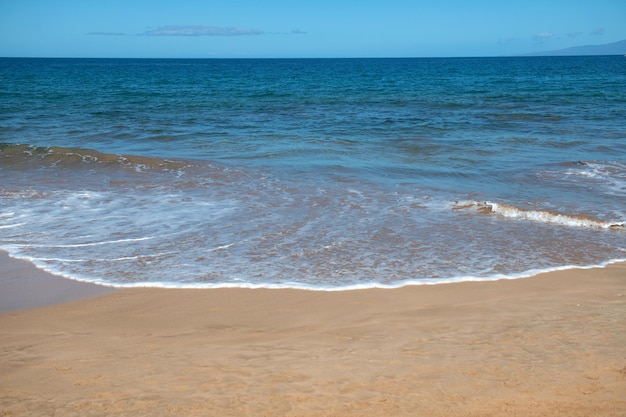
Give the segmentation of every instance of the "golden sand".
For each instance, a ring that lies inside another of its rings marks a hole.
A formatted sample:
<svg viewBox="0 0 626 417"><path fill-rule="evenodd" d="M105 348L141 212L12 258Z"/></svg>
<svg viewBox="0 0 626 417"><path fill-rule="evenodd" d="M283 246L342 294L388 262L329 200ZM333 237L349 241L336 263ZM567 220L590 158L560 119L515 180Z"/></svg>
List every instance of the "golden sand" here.
<svg viewBox="0 0 626 417"><path fill-rule="evenodd" d="M199 290L129 289L78 301L0 314L0 416L474 416L594 416L626 416L626 264L615 264L602 269L560 271L520 280L405 287L400 289L332 292L233 289Z"/></svg>

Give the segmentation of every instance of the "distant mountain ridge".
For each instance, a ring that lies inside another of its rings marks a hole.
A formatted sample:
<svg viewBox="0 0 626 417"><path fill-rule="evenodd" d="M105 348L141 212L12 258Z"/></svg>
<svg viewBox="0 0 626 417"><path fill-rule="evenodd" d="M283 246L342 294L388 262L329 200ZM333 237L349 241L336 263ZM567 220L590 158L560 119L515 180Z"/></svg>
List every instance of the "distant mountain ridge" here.
<svg viewBox="0 0 626 417"><path fill-rule="evenodd" d="M598 45L588 45L578 46L555 50L546 51L542 51L524 54L524 56L570 56L593 55L626 55L626 40L611 43Z"/></svg>

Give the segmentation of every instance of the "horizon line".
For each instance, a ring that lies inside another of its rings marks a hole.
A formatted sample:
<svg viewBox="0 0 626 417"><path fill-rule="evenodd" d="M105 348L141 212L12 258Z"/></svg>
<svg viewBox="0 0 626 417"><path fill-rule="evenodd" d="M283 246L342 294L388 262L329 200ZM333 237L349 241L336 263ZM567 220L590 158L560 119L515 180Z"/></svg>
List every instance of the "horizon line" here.
<svg viewBox="0 0 626 417"><path fill-rule="evenodd" d="M480 58L531 58L554 57L589 57L612 56L619 56L623 55L622 53L600 54L565 54L537 55L541 53L523 53L525 54L502 55L479 55L437 56L321 56L317 57L313 56L309 57L264 57L260 56L256 57L229 57L225 56L203 57L194 56L184 57L131 57L109 56L95 56L93 57L83 56L0 56L0 59L110 59L159 60L246 60L262 59L273 60L308 59L457 59Z"/></svg>

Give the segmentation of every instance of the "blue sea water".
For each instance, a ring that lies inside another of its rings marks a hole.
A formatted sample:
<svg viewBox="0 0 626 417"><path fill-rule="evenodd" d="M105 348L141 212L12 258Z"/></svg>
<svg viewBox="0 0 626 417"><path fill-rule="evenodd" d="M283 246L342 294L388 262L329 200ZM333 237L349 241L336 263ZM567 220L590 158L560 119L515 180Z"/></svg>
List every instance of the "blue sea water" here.
<svg viewBox="0 0 626 417"><path fill-rule="evenodd" d="M0 248L52 272L72 278L116 286L215 287L221 286L338 289L522 277L544 270L601 265L626 258L626 58L619 56L597 57L550 57L402 59L153 60L113 59L0 59Z"/></svg>

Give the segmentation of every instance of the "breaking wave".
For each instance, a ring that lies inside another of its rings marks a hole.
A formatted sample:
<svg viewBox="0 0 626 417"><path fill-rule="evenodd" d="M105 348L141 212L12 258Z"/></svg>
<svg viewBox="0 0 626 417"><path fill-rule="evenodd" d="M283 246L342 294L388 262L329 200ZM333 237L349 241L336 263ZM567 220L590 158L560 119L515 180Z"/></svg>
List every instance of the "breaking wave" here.
<svg viewBox="0 0 626 417"><path fill-rule="evenodd" d="M8 166L19 167L60 167L71 168L88 166L92 164L106 166L131 169L137 171L181 171L190 165L188 163L155 157L132 155L111 154L96 151L91 149L35 146L23 144L14 144L0 143L0 162Z"/></svg>
<svg viewBox="0 0 626 417"><path fill-rule="evenodd" d="M524 220L570 227L577 227L610 230L624 229L625 221L607 221L583 215L561 213L548 210L538 210L526 209L503 203L467 201L454 203L453 208L457 210L466 209L474 209L482 213L512 219Z"/></svg>

